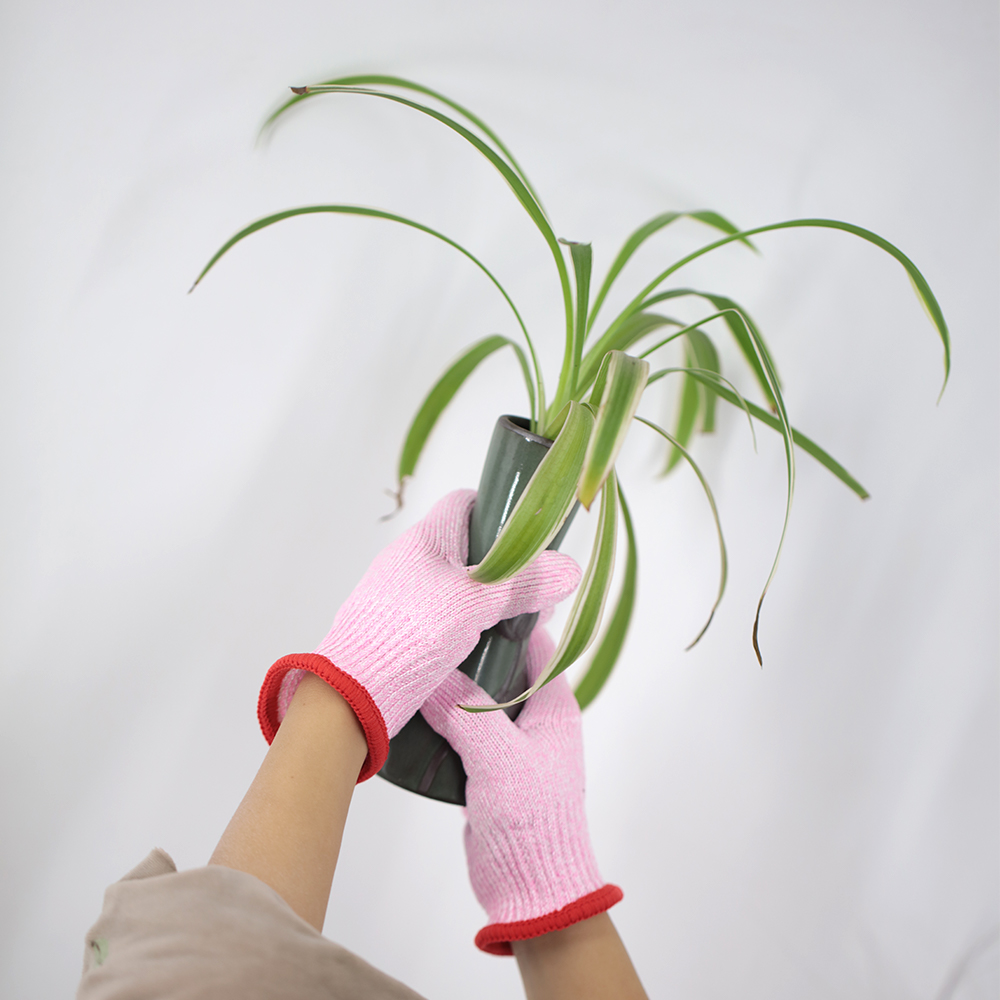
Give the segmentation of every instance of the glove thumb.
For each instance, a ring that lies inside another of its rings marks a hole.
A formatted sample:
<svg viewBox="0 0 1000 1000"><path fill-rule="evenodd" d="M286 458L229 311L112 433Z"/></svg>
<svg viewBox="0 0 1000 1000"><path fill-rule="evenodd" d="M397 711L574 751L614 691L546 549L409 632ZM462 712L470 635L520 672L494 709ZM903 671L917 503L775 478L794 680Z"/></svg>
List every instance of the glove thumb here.
<svg viewBox="0 0 1000 1000"><path fill-rule="evenodd" d="M492 604L498 620L515 617L521 614L538 612L557 605L576 590L582 575L580 567L572 557L552 550L545 550L530 564L513 577L501 583L480 585Z"/></svg>

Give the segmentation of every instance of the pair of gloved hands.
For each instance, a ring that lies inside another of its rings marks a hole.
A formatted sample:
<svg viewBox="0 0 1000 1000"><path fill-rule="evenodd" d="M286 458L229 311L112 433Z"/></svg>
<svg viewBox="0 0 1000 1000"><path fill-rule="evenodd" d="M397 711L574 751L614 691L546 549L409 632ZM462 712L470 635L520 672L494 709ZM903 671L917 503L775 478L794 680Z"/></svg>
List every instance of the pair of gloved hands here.
<svg viewBox="0 0 1000 1000"><path fill-rule="evenodd" d="M304 672L313 672L335 688L355 710L369 747L358 781L372 777L385 762L389 741L418 710L461 756L467 775L466 852L473 889L490 920L475 938L480 949L497 954L511 954L511 942L545 934L603 912L623 897L620 888L602 882L590 844L584 809L584 769L579 707L564 677L557 678L530 699L514 723L502 712L468 713L458 705L489 705L493 700L458 668L475 646L482 631L502 620L526 613L547 612L577 588L581 570L569 556L547 550L513 579L489 586L471 581L467 570L468 528L475 491L456 491L439 502L428 515L380 553L336 616L330 632L314 653L285 656L271 667L261 689L258 712L264 734L270 744ZM538 626L528 642L528 680L537 678L553 652L552 639Z"/></svg>

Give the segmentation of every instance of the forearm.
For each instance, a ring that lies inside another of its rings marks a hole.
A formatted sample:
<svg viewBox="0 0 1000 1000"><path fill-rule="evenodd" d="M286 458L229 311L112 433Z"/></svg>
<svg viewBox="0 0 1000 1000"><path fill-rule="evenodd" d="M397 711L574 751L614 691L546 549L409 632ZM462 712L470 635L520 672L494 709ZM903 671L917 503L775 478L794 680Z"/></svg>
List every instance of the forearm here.
<svg viewBox="0 0 1000 1000"><path fill-rule="evenodd" d="M353 711L338 693L314 675L307 675L299 686L262 765L208 862L252 874L276 890L295 912L321 931L345 824L358 774L367 754L366 738Z"/></svg>
<svg viewBox="0 0 1000 1000"><path fill-rule="evenodd" d="M630 959L609 915L605 912L561 930L527 940L511 942L517 960L528 1000L646 1000L646 995Z"/></svg>

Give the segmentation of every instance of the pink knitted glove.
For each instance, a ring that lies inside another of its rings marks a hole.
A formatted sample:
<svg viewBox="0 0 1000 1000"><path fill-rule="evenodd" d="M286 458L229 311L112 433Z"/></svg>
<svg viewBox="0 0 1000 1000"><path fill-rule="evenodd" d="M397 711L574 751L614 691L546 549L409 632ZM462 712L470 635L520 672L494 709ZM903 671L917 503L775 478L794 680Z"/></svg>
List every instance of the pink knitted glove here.
<svg viewBox="0 0 1000 1000"><path fill-rule="evenodd" d="M623 897L621 889L602 881L590 844L584 806L584 772L580 710L564 676L560 676L530 698L514 723L503 712L469 713L457 706L494 703L467 675L455 670L421 707L425 719L460 754L467 776L465 845L472 889L487 913L489 924L477 933L475 943L481 950L497 955L512 955L511 942L540 936L604 912ZM527 675L533 682L552 655L554 643L542 627L537 627L530 638Z"/></svg>
<svg viewBox="0 0 1000 1000"><path fill-rule="evenodd" d="M358 780L366 780L383 766L389 743L441 681L468 656L477 643L481 632L499 621L552 606L567 597L578 585L581 570L570 557L546 550L532 564L508 582L486 585L470 581L466 564L469 520L476 492L463 490L451 493L436 504L427 516L381 552L337 614L330 632L313 653L286 656L276 662L265 677L259 697L258 716L266 739L270 744L305 671L315 673L336 689L353 708L365 732L369 752Z"/></svg>

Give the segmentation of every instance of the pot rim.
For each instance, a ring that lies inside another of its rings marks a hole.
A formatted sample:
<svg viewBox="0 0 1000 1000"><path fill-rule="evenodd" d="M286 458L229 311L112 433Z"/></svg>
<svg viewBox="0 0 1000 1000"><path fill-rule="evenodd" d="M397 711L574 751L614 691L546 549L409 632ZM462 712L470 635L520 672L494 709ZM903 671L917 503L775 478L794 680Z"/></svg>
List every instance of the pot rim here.
<svg viewBox="0 0 1000 1000"><path fill-rule="evenodd" d="M530 419L528 418L509 414L505 414L499 418L500 422L509 430L516 433L525 439L542 445L549 448L552 444L554 440L536 434L530 431L526 425L530 425Z"/></svg>

